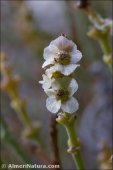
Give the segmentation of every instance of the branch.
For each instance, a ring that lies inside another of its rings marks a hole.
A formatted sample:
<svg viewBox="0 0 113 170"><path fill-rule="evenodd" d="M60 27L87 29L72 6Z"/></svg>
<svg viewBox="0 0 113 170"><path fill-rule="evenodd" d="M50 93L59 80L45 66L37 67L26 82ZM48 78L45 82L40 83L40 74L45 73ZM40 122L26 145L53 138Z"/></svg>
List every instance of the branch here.
<svg viewBox="0 0 113 170"><path fill-rule="evenodd" d="M51 145L52 151L52 156L53 164L59 164L60 165L59 155L58 146L57 130L56 125L57 124L56 119L56 115L51 115L50 130Z"/></svg>

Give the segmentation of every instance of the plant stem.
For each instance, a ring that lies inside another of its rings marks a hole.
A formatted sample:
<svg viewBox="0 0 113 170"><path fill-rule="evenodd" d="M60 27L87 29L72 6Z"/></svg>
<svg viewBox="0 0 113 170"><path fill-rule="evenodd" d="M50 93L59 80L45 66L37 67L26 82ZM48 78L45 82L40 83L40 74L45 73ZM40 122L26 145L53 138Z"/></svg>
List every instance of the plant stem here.
<svg viewBox="0 0 113 170"><path fill-rule="evenodd" d="M57 164L60 165L59 151L58 146L58 141L57 128L56 115L51 115L50 130L50 134L51 144L52 154L52 158L51 158L53 162L53 164ZM59 168L58 168L59 170L61 169ZM57 170L56 167L55 169Z"/></svg>
<svg viewBox="0 0 113 170"><path fill-rule="evenodd" d="M112 51L110 43L108 37L108 35L104 35L106 36L101 37L101 39L99 39L100 45L103 51L104 55L106 58L107 59L103 61L108 65L108 66L112 74L112 57L111 53Z"/></svg>
<svg viewBox="0 0 113 170"><path fill-rule="evenodd" d="M74 124L69 124L64 127L66 127L67 135L68 133L69 142L69 146L77 146L78 145L78 141L74 127ZM77 169L80 170L84 170L84 167L82 159L79 151L75 153L72 153L72 156L75 163Z"/></svg>
<svg viewBox="0 0 113 170"><path fill-rule="evenodd" d="M112 74L112 49L111 44L109 38L111 30L110 25L107 25L105 19L103 19L91 6L89 7L88 7L86 11L89 18L89 19L93 25L92 29L88 32L88 35L93 38L97 40L99 41L97 42L99 42L103 52L104 56L103 55L103 60L108 66ZM98 29L100 28L96 26L98 25L98 26L102 26L103 24L103 29Z"/></svg>
<svg viewBox="0 0 113 170"><path fill-rule="evenodd" d="M102 49L105 55L109 55L111 52L111 47L108 39L108 35L101 37L101 39L99 41Z"/></svg>
<svg viewBox="0 0 113 170"><path fill-rule="evenodd" d="M68 147L69 147L67 151L72 155L75 165L78 170L84 170L84 167L81 155L80 154L80 142L78 138L77 137L74 126L75 124L76 119L75 115L71 115L71 114L64 112L66 113L59 114L56 120L56 121L62 125L66 128L66 130L68 137Z"/></svg>
<svg viewBox="0 0 113 170"><path fill-rule="evenodd" d="M18 111L20 115L20 119L21 119L24 125L26 125L26 126L31 128L32 130L33 127L32 122L27 112L25 107L23 107L19 108L19 111Z"/></svg>
<svg viewBox="0 0 113 170"><path fill-rule="evenodd" d="M35 123L34 125L27 111L26 105L19 105L18 107L14 107L15 111L17 112L19 117L26 129L27 130L29 131L30 138L34 140L39 144L40 144L41 146L42 142L40 138L39 131L38 127L36 130ZM37 129L37 133L36 131Z"/></svg>

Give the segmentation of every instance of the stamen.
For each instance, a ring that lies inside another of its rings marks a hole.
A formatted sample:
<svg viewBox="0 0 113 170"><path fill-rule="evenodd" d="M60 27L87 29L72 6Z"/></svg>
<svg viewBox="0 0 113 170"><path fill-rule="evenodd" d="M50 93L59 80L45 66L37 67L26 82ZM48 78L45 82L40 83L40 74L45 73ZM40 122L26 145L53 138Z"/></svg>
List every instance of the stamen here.
<svg viewBox="0 0 113 170"><path fill-rule="evenodd" d="M69 92L62 89L59 89L56 95L57 100L62 100L60 101L64 102L68 100Z"/></svg>
<svg viewBox="0 0 113 170"><path fill-rule="evenodd" d="M63 65L68 65L70 62L70 56L67 52L63 51L59 52L56 54L60 57L58 59L56 58L55 57L55 61Z"/></svg>

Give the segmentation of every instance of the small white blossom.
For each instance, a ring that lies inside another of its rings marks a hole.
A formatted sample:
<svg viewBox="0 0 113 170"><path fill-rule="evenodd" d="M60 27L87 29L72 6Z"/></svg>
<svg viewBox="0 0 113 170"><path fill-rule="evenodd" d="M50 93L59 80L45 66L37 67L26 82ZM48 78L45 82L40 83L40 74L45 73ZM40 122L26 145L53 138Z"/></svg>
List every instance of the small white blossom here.
<svg viewBox="0 0 113 170"><path fill-rule="evenodd" d="M51 87L51 84L53 80L48 77L47 75L43 74L42 76L43 78L44 79L38 82L43 85L42 86L42 87L44 90L45 91Z"/></svg>
<svg viewBox="0 0 113 170"><path fill-rule="evenodd" d="M64 112L73 113L78 110L79 105L78 104L77 100L73 97L72 97L75 92L76 92L78 88L78 84L77 84L76 80L72 79L67 89L61 89L60 85L56 82L54 81L52 84L52 88L45 91L48 96L49 96L46 101L46 106L49 111L53 113L57 113L61 108Z"/></svg>
<svg viewBox="0 0 113 170"><path fill-rule="evenodd" d="M50 43L50 45L44 49L44 59L46 60L43 65L42 68L52 65L54 65L54 66L56 70L61 72L62 74L67 75L71 74L77 67L79 65L75 64L82 58L82 55L80 51L78 49L77 51L77 46L70 40L69 40L65 37L63 36L61 36L59 37Z"/></svg>

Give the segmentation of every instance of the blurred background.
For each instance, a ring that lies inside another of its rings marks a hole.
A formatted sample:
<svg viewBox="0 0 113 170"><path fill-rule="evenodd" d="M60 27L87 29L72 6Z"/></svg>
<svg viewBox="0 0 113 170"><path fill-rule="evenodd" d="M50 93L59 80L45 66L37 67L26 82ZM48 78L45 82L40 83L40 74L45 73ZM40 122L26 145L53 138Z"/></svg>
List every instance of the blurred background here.
<svg viewBox="0 0 113 170"><path fill-rule="evenodd" d="M6 54L8 61L13 68L13 74L20 74L21 80L19 87L19 92L21 97L27 100L27 110L32 120L40 121L42 125L41 132L42 139L46 146L46 153L50 155L50 124L51 114L47 110L45 104L47 97L43 91L38 81L42 79L43 70L41 66L42 66L44 60L43 57L43 49L54 39L61 35L61 33L65 33L69 39L71 39L77 44L78 48L84 56L80 62L81 67L76 70L76 79L79 85L79 89L75 95L80 105L78 112L78 119L75 127L81 142L81 151L85 164L86 168L91 170L99 168L99 163L97 159L99 152L98 147L102 140L106 141L108 147L112 147L112 99L111 95L112 91L111 75L109 74L109 70L102 60L102 52L99 44L95 41L89 38L86 34L89 28L90 23L83 11L75 7L77 1L69 1L61 0L63 1L47 0L43 1L39 0L1 0L1 51ZM23 144L21 134L24 128L15 111L10 105L10 99L6 92L1 92L1 112L6 122L8 128L13 135L22 146L34 163L39 163L40 160L29 153ZM70 155L66 152L67 148L67 136L64 128L58 125L58 138L60 157L62 169L74 169L74 164ZM93 8L95 8L104 18L112 18L112 1L103 0L95 1L90 1ZM1 156L5 163L20 163L20 160L7 143L1 140Z"/></svg>

